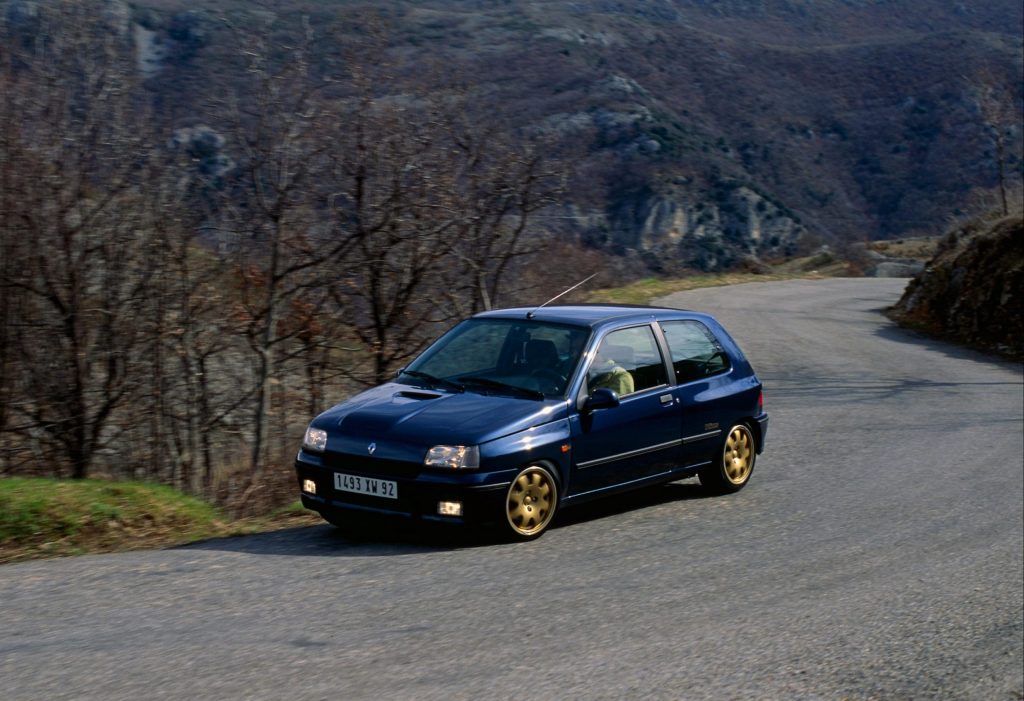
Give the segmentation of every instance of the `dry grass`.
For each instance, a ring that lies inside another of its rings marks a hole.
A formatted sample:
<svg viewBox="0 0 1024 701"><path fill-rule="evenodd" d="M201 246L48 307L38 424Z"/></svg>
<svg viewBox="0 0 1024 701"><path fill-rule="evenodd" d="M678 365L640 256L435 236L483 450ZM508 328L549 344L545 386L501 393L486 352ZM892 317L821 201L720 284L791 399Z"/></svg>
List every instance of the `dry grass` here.
<svg viewBox="0 0 1024 701"><path fill-rule="evenodd" d="M649 305L652 300L677 292L701 288L739 284L798 279L818 279L845 275L847 271L847 264L830 260L827 264L820 266L813 265L812 257L795 261L792 266L763 273L694 274L683 278L646 278L621 287L596 290L588 296L586 301L592 303L636 304Z"/></svg>
<svg viewBox="0 0 1024 701"><path fill-rule="evenodd" d="M876 241L868 244L868 248L891 258L904 258L928 261L935 255L941 236L930 236L928 237L904 238L893 240Z"/></svg>

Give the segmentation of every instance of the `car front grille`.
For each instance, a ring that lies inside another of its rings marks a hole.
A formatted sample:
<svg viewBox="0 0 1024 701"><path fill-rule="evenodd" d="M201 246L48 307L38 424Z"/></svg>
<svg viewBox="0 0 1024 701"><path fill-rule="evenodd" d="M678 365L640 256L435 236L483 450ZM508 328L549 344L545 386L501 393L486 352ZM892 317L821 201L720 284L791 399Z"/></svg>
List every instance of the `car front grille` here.
<svg viewBox="0 0 1024 701"><path fill-rule="evenodd" d="M333 471L344 472L381 478L398 480L407 479L415 479L423 469L422 463L418 463L381 459L376 459L372 457L338 453L328 453L323 456L323 463L325 467Z"/></svg>

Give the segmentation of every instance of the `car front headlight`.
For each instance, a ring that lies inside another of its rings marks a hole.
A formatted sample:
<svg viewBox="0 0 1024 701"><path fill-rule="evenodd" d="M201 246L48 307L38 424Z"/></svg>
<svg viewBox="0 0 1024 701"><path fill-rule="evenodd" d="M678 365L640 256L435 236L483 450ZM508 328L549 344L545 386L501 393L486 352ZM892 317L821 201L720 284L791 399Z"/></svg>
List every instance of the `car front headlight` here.
<svg viewBox="0 0 1024 701"><path fill-rule="evenodd" d="M475 469L479 467L479 446L457 446L439 445L431 448L427 451L424 461L425 466L455 469Z"/></svg>
<svg viewBox="0 0 1024 701"><path fill-rule="evenodd" d="M322 452L325 450L327 439L327 434L325 430L309 427L306 432L303 441L303 448L311 451Z"/></svg>

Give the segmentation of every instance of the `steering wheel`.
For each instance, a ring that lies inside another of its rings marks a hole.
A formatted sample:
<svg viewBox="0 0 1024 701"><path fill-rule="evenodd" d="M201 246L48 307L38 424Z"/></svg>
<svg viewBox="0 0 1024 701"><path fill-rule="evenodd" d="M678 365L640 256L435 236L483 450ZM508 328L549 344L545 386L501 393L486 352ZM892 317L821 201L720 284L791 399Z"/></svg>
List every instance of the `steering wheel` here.
<svg viewBox="0 0 1024 701"><path fill-rule="evenodd" d="M547 387L548 391L553 392L560 391L565 385L567 378L559 373L555 370L547 368L540 368L531 372L531 377L536 379L541 383L541 387Z"/></svg>

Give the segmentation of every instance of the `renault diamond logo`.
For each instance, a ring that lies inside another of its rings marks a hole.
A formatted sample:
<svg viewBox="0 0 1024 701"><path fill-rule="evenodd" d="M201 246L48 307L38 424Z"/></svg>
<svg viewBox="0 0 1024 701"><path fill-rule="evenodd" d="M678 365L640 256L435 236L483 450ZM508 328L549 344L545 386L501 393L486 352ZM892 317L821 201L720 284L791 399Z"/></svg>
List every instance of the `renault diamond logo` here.
<svg viewBox="0 0 1024 701"><path fill-rule="evenodd" d="M367 446L368 454L372 456L376 450L377 447L375 442L371 443Z"/></svg>

